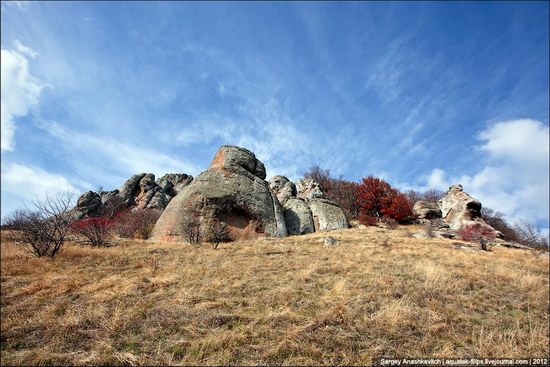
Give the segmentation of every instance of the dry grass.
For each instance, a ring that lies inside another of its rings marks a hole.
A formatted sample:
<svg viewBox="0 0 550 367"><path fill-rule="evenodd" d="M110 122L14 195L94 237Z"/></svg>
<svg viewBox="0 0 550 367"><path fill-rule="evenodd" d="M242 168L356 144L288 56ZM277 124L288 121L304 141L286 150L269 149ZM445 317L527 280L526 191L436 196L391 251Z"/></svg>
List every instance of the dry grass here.
<svg viewBox="0 0 550 367"><path fill-rule="evenodd" d="M405 226L393 231L372 227L330 233L341 242L328 248L318 241L324 234L223 244L216 251L207 245L197 248L187 244L122 241L116 247L95 249L68 244L55 259L35 259L10 242L2 244L1 271L1 365L71 364L164 365L274 364L307 365L369 364L377 357L431 356L436 357L548 357L549 329L548 258L537 257L528 251L496 248L491 252L476 252L453 248L450 240L408 238Z"/></svg>

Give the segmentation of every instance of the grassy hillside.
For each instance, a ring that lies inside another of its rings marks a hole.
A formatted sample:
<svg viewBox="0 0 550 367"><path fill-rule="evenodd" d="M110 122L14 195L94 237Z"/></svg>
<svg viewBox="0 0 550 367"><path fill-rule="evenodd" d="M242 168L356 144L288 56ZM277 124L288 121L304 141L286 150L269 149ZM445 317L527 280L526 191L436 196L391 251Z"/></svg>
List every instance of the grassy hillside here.
<svg viewBox="0 0 550 367"><path fill-rule="evenodd" d="M320 241L326 234L221 244L217 251L207 245L197 248L187 244L123 241L111 248L95 249L69 244L53 259L36 259L11 243L2 243L1 271L1 364L164 364L370 364L374 358L383 356L418 357L531 357L548 355L549 331L549 258L536 256L534 252L496 247L490 252L475 252L471 249L457 249L450 240L408 238L406 226L393 230L371 227L329 233L342 242L336 247L325 247Z"/></svg>

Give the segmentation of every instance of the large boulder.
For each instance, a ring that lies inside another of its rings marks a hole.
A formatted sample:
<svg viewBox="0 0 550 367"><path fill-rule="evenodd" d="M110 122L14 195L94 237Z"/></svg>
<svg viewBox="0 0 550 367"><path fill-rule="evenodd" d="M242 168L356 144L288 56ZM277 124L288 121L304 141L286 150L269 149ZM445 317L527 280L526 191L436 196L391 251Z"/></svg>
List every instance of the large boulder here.
<svg viewBox="0 0 550 367"><path fill-rule="evenodd" d="M418 219L431 219L442 218L442 212L437 203L425 201L418 201L414 204L413 211L415 215L416 215Z"/></svg>
<svg viewBox="0 0 550 367"><path fill-rule="evenodd" d="M296 197L297 192L295 184L290 181L287 177L283 176L273 176L269 181L269 187L272 192L276 195L280 203L284 205L289 198Z"/></svg>
<svg viewBox="0 0 550 367"><path fill-rule="evenodd" d="M169 173L156 180L156 184L161 188L165 195L171 199L173 197L193 180L193 178L191 175L183 174L179 174Z"/></svg>
<svg viewBox="0 0 550 367"><path fill-rule="evenodd" d="M284 210L284 217L288 233L291 235L300 235L314 232L315 228L312 214L309 205L302 199L294 197L290 197L285 201Z"/></svg>
<svg viewBox="0 0 550 367"><path fill-rule="evenodd" d="M216 154L207 171L203 172L170 201L157 223L153 232L153 239L169 239L184 236L183 223L195 217L200 220L204 229L221 222L226 224L229 232L236 238L245 238L256 237L260 235L279 236L285 236L287 232L284 218L283 209L277 198L269 189L268 184L265 180L265 166L257 159L253 153L243 148L232 146L222 146Z"/></svg>
<svg viewBox="0 0 550 367"><path fill-rule="evenodd" d="M296 185L287 178L283 176L275 176L269 180L269 187L283 205L284 209L284 215L288 234L293 235L299 235L319 231L326 231L338 229L348 228L348 222L342 209L335 203L329 200L321 188L318 182L312 179L303 179L298 181Z"/></svg>
<svg viewBox="0 0 550 367"><path fill-rule="evenodd" d="M444 197L439 200L438 204L441 210L442 217L452 230L458 230L465 225L478 224L482 227L493 232L497 238L504 238L502 233L496 230L485 222L481 217L481 210L482 206L481 202L471 196L463 191L463 187L459 184L450 186Z"/></svg>
<svg viewBox="0 0 550 367"><path fill-rule="evenodd" d="M81 217L87 216L91 217L99 215L102 207L102 201L100 196L97 192L89 191L79 197L75 208L76 212L76 216L80 218Z"/></svg>
<svg viewBox="0 0 550 367"><path fill-rule="evenodd" d="M345 215L342 209L337 204L330 200L318 198L314 198L309 201L309 207L311 211L316 231L327 231L348 228L348 223Z"/></svg>
<svg viewBox="0 0 550 367"><path fill-rule="evenodd" d="M319 183L313 179L305 178L307 179L302 179L298 181L296 185L297 189L297 197L307 200L318 198L326 199L327 198L322 189Z"/></svg>

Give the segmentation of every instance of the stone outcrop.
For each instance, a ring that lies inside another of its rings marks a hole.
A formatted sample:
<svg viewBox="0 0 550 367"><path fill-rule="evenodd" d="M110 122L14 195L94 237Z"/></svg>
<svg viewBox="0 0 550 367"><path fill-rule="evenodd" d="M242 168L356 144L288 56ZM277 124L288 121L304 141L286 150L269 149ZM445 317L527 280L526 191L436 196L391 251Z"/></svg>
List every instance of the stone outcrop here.
<svg viewBox="0 0 550 367"><path fill-rule="evenodd" d="M108 191L88 191L79 198L75 210L76 218L91 217L100 215L109 208L122 209L120 208L143 209L164 209L173 197L182 189L193 180L192 176L185 174L167 174L155 182L155 175L151 173L142 173L131 176L119 189Z"/></svg>
<svg viewBox="0 0 550 367"><path fill-rule="evenodd" d="M295 197L291 197L285 202L284 209L284 217L288 233L291 235L300 235L314 232L315 230L312 214L308 204L303 200Z"/></svg>
<svg viewBox="0 0 550 367"><path fill-rule="evenodd" d="M298 181L296 186L298 191L297 196L305 200L309 200L319 198L325 199L327 198L321 188L319 183L312 179L303 179Z"/></svg>
<svg viewBox="0 0 550 367"><path fill-rule="evenodd" d="M307 179L299 180L296 185L283 176L274 176L269 182L269 187L283 205L284 209L284 215L287 228L288 234L293 235L298 235L320 231L348 228L347 220L342 210L338 205L327 198L317 182L312 179Z"/></svg>
<svg viewBox="0 0 550 367"><path fill-rule="evenodd" d="M208 169L199 175L172 199L157 222L153 234L154 239L166 239L177 238L183 235L182 224L187 220L194 217L201 221L203 227L207 228L211 225L222 222L226 224L231 235L236 238L250 238L262 235L275 236L285 236L287 233L282 206L276 196L270 190L268 184L265 180L266 175L265 166L248 150L234 146L222 146L218 151Z"/></svg>
<svg viewBox="0 0 550 367"><path fill-rule="evenodd" d="M325 231L348 228L348 223L345 215L342 209L337 204L330 200L326 199L311 199L308 204L311 210L316 231Z"/></svg>
<svg viewBox="0 0 550 367"><path fill-rule="evenodd" d="M88 216L92 217L100 214L102 206L102 200L99 194L92 191L88 191L79 197L76 206L76 211L80 214L79 217Z"/></svg>
<svg viewBox="0 0 550 367"><path fill-rule="evenodd" d="M442 218L442 212L437 203L425 201L418 201L414 204L413 211L415 215L416 215L418 219L433 219Z"/></svg>
<svg viewBox="0 0 550 367"><path fill-rule="evenodd" d="M276 195L280 203L284 205L289 198L296 197L297 193L296 185L288 180L285 176L273 176L269 181L269 187L272 192Z"/></svg>
<svg viewBox="0 0 550 367"><path fill-rule="evenodd" d="M439 200L438 204L441 210L442 217L452 230L459 230L462 226L472 224L478 224L494 232L496 237L503 238L503 234L484 222L481 216L482 203L463 191L463 187L459 184L454 185L450 186L444 197Z"/></svg>

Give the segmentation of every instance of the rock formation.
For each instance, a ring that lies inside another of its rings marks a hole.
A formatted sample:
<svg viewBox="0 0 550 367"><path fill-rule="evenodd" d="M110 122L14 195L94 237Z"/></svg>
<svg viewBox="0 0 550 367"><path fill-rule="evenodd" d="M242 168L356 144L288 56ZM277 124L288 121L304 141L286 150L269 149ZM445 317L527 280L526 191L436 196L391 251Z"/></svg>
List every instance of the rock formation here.
<svg viewBox="0 0 550 367"><path fill-rule="evenodd" d="M222 146L218 151L208 169L199 175L176 196L171 200L158 221L153 232L153 239L168 239L183 236L182 223L195 216L207 228L211 225L222 222L226 224L229 232L236 238L256 237L261 235L278 236L285 236L287 232L282 207L277 198L269 189L268 184L265 180L266 175L265 166L248 150L234 146Z"/></svg>
<svg viewBox="0 0 550 367"><path fill-rule="evenodd" d="M430 202L426 201L418 201L414 204L413 211L415 215L416 215L418 219L431 219L442 218L442 212L437 203Z"/></svg>
<svg viewBox="0 0 550 367"><path fill-rule="evenodd" d="M76 218L91 217L100 215L109 207L119 208L156 209L164 209L170 201L179 191L193 180L192 176L185 174L167 174L155 182L155 175L151 173L143 173L134 175L127 180L119 189L110 191L88 191L79 198L75 208Z"/></svg>
<svg viewBox="0 0 550 367"><path fill-rule="evenodd" d="M494 232L497 237L502 238L503 234L484 222L481 216L481 202L471 196L463 191L463 187L459 184L450 186L444 197L439 200L438 204L441 210L442 217L452 230L459 230L462 226L472 224L478 224Z"/></svg>
<svg viewBox="0 0 550 367"><path fill-rule="evenodd" d="M307 202L313 217L315 231L324 231L348 228L348 223L345 215L342 209L334 202L328 199L322 190L318 182L312 179L302 179L297 182L297 197L303 199Z"/></svg>
<svg viewBox="0 0 550 367"><path fill-rule="evenodd" d="M348 228L347 220L342 210L338 205L327 198L316 181L309 179L299 180L296 186L284 176L274 176L269 182L269 187L277 197L284 207L284 216L287 228L288 234L293 235L297 235L320 231Z"/></svg>

